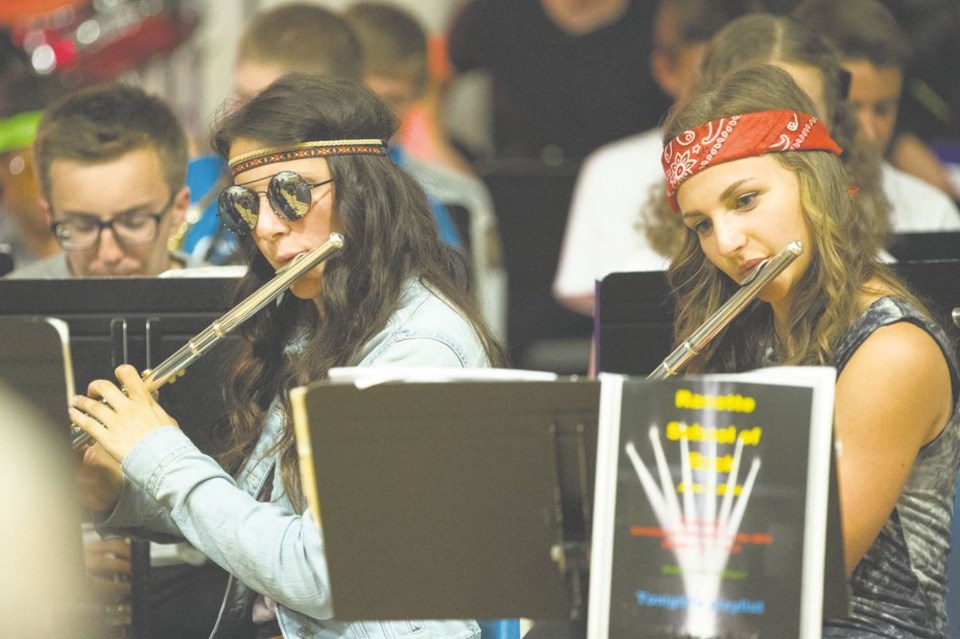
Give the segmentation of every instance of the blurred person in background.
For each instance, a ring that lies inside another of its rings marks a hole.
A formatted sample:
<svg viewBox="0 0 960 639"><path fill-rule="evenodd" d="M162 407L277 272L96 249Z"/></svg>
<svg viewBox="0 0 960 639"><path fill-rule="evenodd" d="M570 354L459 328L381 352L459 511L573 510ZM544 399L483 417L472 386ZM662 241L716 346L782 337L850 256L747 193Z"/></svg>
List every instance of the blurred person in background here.
<svg viewBox="0 0 960 639"><path fill-rule="evenodd" d="M501 335L504 329L499 318L505 295L499 259L500 249L492 198L486 186L480 179L439 163L411 156L404 145L401 128L390 142L390 152L395 162L421 183L425 190L446 207L455 223L471 265L471 283L489 324ZM386 103L403 126L415 105L422 99L429 81L427 33L412 14L395 4L362 0L350 6L344 15L357 37L362 49L364 83Z"/></svg>
<svg viewBox="0 0 960 639"><path fill-rule="evenodd" d="M363 83L363 50L353 30L342 16L321 6L305 2L292 2L262 10L253 16L240 38L232 74L232 90L224 108L231 110L243 104L284 74L295 72L332 76L358 83ZM216 204L213 197L195 220L187 220L190 227L184 234L183 249L193 255L216 264L231 263L238 259L238 242L218 220ZM434 198L431 202L441 239L452 246L460 246L461 240L458 231L448 212ZM205 170L208 176L216 175L216 181L208 177L202 188L214 196L229 183L224 164L208 155L202 156L202 161L215 163L220 171ZM191 164L201 161L195 157Z"/></svg>
<svg viewBox="0 0 960 639"><path fill-rule="evenodd" d="M15 279L182 275L204 264L167 247L170 235L182 219L190 200L190 189L184 185L187 162L187 136L167 104L139 88L120 83L89 86L60 97L42 113L32 151L40 190L40 207L51 222L46 231L64 250L7 275ZM154 545L151 550L149 626L160 636L206 637L217 614L216 585L226 580L225 573L187 545ZM122 595L129 592L130 583L117 575L126 576L130 569L130 549L126 540L89 540L85 548L89 573L100 590Z"/></svg>
<svg viewBox="0 0 960 639"><path fill-rule="evenodd" d="M911 43L892 13L879 0L846 0L840 3L829 0L801 0L790 14L794 19L819 32L837 48L844 66L851 75L849 99L856 111L864 132L885 156L897 159L899 172L889 163L885 167L886 179L897 182L905 198L920 200L930 207L942 207L947 204L924 186L931 185L955 201L960 194L949 178L946 168L928 146L910 132L897 129L898 115L905 82L905 73L913 54Z"/></svg>
<svg viewBox="0 0 960 639"><path fill-rule="evenodd" d="M909 65L905 70L905 84L898 117L898 127L904 134L897 137L889 154L891 163L904 169L910 160L901 156L907 137L929 142L938 155L933 179L942 174L943 162L953 173L951 181L945 186L930 181L950 194L956 199L960 198L960 74L955 73L960 60L960 4L954 0L884 0L884 4L894 15L909 39L913 52ZM923 179L930 179L929 173Z"/></svg>
<svg viewBox="0 0 960 639"><path fill-rule="evenodd" d="M188 257L168 251L167 240L183 218L191 194L184 184L187 160L186 140L182 128L166 104L136 88L120 84L93 86L67 95L48 107L40 120L33 149L41 195L40 206L50 220L50 233L65 251L10 273L13 278L59 278L101 276L148 276L197 264Z"/></svg>
<svg viewBox="0 0 960 639"><path fill-rule="evenodd" d="M552 291L558 302L577 312L593 315L595 280L624 266L628 260L635 261L637 270L665 268L668 258L648 248L646 235L631 231L653 188L663 183L660 159L662 148L661 129L657 127L605 145L586 158L578 176ZM693 81L712 37L730 20L755 9L756 3L745 0L737 2L708 0L661 0L654 24L654 47L648 63L654 78L663 91L677 101Z"/></svg>
<svg viewBox="0 0 960 639"><path fill-rule="evenodd" d="M0 243L9 246L12 258L12 267L22 267L60 252L60 248L50 231L47 213L40 205L40 196L34 172L32 155L30 149L41 113L34 111L26 111L0 120Z"/></svg>
<svg viewBox="0 0 960 639"><path fill-rule="evenodd" d="M453 20L448 32L449 57L457 74L481 69L493 79L492 112L494 156L579 160L603 144L656 126L670 101L656 85L647 63L652 46L651 27L656 6L655 0L473 0L463 6Z"/></svg>
<svg viewBox="0 0 960 639"><path fill-rule="evenodd" d="M9 29L0 28L0 244L10 251L13 267L22 267L59 252L60 248L49 231L49 223L46 212L40 207L39 196L30 149L34 139L41 109L65 92L59 78L38 75L32 71L23 51L14 45Z"/></svg>

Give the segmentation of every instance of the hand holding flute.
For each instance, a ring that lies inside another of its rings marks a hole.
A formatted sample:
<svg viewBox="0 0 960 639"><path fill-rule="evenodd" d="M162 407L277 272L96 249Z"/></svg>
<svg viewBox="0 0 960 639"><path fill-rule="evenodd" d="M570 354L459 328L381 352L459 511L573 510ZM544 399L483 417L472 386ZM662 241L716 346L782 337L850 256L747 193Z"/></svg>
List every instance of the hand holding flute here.
<svg viewBox="0 0 960 639"><path fill-rule="evenodd" d="M88 389L89 395L101 397L103 402L87 396L75 396L69 409L70 416L74 424L82 429L102 446L112 458L121 463L132 448L144 437L154 430L166 426L178 427L177 422L159 405L143 379L134 367L124 364L116 368L116 375L124 390L108 380L97 380L91 383Z"/></svg>
<svg viewBox="0 0 960 639"><path fill-rule="evenodd" d="M183 373L184 369L204 354L230 332L293 285L295 281L343 248L343 237L338 233L332 233L325 243L301 255L285 268L277 271L276 276L223 315L154 369L145 372L142 380L138 378L148 395ZM86 428L74 435L73 448L78 449L91 442L99 431ZM86 410L88 404L76 397L72 409L84 409L86 413L97 416L93 410ZM90 385L90 392L102 398L102 403L110 403L110 398L102 393L101 388ZM119 380L119 371L128 367L117 368Z"/></svg>

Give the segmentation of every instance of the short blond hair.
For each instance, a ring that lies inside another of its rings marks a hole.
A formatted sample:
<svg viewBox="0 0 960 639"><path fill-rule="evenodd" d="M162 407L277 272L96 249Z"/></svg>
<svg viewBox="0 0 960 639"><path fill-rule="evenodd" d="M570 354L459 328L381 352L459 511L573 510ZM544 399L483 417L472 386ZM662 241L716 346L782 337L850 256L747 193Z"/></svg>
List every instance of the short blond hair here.
<svg viewBox="0 0 960 639"><path fill-rule="evenodd" d="M420 94L424 91L428 82L427 35L420 23L409 13L398 7L382 3L361 1L354 5L346 12L345 17L353 29L362 47L365 73L409 80Z"/></svg>
<svg viewBox="0 0 960 639"><path fill-rule="evenodd" d="M238 49L238 62L253 62L281 67L286 72L296 72L331 75L356 82L362 82L362 49L349 24L340 16L320 6L304 3L293 3L279 6L262 12L254 16L241 37Z"/></svg>

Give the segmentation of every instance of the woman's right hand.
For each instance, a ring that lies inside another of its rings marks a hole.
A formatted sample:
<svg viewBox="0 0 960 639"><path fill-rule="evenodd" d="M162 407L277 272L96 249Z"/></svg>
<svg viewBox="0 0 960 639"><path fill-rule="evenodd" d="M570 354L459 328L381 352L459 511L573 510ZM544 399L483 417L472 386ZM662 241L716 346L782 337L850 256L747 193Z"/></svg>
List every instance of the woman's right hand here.
<svg viewBox="0 0 960 639"><path fill-rule="evenodd" d="M81 503L86 507L97 512L108 512L113 510L118 500L123 483L122 471L119 463L115 460L97 443L86 447L83 452L82 459L78 472L78 481Z"/></svg>

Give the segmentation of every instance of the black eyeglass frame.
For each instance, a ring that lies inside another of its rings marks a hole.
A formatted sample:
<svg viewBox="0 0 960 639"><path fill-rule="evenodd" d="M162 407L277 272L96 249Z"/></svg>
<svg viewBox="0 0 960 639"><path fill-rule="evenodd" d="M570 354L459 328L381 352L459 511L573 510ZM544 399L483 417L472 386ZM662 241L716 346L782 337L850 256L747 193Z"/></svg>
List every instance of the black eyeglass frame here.
<svg viewBox="0 0 960 639"><path fill-rule="evenodd" d="M106 221L91 215L74 216L70 218L52 221L49 227L59 245L65 250L84 250L98 245L104 229L109 228L119 246L124 248L136 246L144 246L156 240L161 220L172 208L177 192L175 191L170 197L167 203L158 213L125 212L117 214ZM130 215L143 215L144 219L151 219L153 223L153 230L149 239L133 242L123 238L116 230L113 225L119 220ZM72 221L78 216L97 226L97 232L92 241L86 244L78 245L72 243L69 247L65 245L66 239L60 235L59 230L62 226Z"/></svg>
<svg viewBox="0 0 960 639"><path fill-rule="evenodd" d="M271 176L266 190L257 191L238 184L231 185L223 190L218 197L218 217L223 225L235 235L243 237L252 233L259 217L260 197L266 196L273 210L289 223L300 220L308 213L314 202L312 190L321 186L335 182L333 177L314 183L308 182L304 177L293 171L282 171ZM287 200L280 197L282 179L296 178L300 182L287 191L302 204L302 210L299 210ZM252 224L236 207L237 198L230 199L232 194L242 197L250 197L250 216L253 220ZM301 186L306 187L309 199L305 200L298 197L294 189Z"/></svg>

